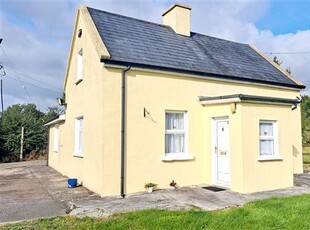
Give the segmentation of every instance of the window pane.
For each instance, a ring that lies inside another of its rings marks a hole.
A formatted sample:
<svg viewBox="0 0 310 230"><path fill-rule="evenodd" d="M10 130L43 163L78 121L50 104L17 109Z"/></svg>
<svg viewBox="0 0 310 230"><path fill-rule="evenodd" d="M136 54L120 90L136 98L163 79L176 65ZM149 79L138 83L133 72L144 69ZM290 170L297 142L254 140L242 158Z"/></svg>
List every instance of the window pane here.
<svg viewBox="0 0 310 230"><path fill-rule="evenodd" d="M273 136L273 123L260 123L260 136Z"/></svg>
<svg viewBox="0 0 310 230"><path fill-rule="evenodd" d="M172 113L166 113L166 130L171 130L173 129L174 121L174 114Z"/></svg>
<svg viewBox="0 0 310 230"><path fill-rule="evenodd" d="M260 155L274 155L274 141L272 140L261 140L260 143Z"/></svg>
<svg viewBox="0 0 310 230"><path fill-rule="evenodd" d="M174 125L175 129L180 130L184 130L184 114L182 113L177 113L175 114L175 118Z"/></svg>
<svg viewBox="0 0 310 230"><path fill-rule="evenodd" d="M165 143L166 143L165 148L165 152L168 153L184 153L185 151L185 134L166 134Z"/></svg>
<svg viewBox="0 0 310 230"><path fill-rule="evenodd" d="M79 132L79 152L82 153L83 151L83 133L81 129Z"/></svg>
<svg viewBox="0 0 310 230"><path fill-rule="evenodd" d="M166 130L183 130L185 129L184 120L184 113L166 113Z"/></svg>

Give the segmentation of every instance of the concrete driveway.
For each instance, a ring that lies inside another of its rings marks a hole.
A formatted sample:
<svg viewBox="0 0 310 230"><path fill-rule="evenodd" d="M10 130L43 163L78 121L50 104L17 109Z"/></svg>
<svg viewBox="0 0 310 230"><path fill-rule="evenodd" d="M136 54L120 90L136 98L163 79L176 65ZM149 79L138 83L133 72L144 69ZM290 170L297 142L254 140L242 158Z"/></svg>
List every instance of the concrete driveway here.
<svg viewBox="0 0 310 230"><path fill-rule="evenodd" d="M67 179L51 168L46 166L46 161L31 161L28 162L0 164L0 223L14 221L44 217L50 217L60 215L65 215L68 210L70 201L90 197L97 196L83 187L79 187L74 189L69 189L67 186Z"/></svg>
<svg viewBox="0 0 310 230"><path fill-rule="evenodd" d="M123 212L154 208L158 209L181 210L197 209L206 210L214 210L221 209L232 206L239 206L253 200L266 198L274 196L286 196L310 193L310 174L295 175L295 186L287 189L249 194L243 195L226 190L218 192L214 192L201 188L204 185L183 187L175 190L158 190L151 194L141 193L129 195L124 199L117 197L108 197L102 198L82 187L79 187L71 189L67 187L67 178L47 166L45 161L36 161L34 162L28 162L5 164L0 164L0 223L45 217L50 217L70 213L70 215L99 217L106 216L119 212Z"/></svg>

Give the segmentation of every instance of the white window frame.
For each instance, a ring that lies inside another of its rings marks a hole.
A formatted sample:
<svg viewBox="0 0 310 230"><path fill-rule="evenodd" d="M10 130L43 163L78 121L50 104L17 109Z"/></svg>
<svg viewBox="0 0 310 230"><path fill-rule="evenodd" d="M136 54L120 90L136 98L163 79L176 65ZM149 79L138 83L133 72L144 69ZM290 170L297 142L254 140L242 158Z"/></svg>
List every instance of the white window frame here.
<svg viewBox="0 0 310 230"><path fill-rule="evenodd" d="M186 160L190 160L194 159L194 157L188 153L188 112L186 111L182 111L166 110L165 113L165 119L164 126L165 124L164 146L164 151L165 153L163 157L161 157L161 160L164 161L169 161ZM169 134L179 134L182 133L184 134L184 152L182 153L166 153L166 135ZM184 130L167 130L166 127L166 117L168 113L180 113L184 114Z"/></svg>
<svg viewBox="0 0 310 230"><path fill-rule="evenodd" d="M77 117L75 120L75 131L74 148L74 156L81 157L83 157L83 145L84 127L84 121L83 117ZM82 123L82 124L79 123L83 122Z"/></svg>
<svg viewBox="0 0 310 230"><path fill-rule="evenodd" d="M54 127L54 138L53 147L53 151L57 153L59 150L59 126L57 123Z"/></svg>
<svg viewBox="0 0 310 230"><path fill-rule="evenodd" d="M275 120L259 120L259 128L261 124L272 124L273 131L273 135L271 136L261 136L258 132L259 137L259 156L258 160L260 161L271 160L282 160L282 158L279 153L278 140L278 122ZM273 147L274 151L272 155L265 155L261 154L260 149L261 141L263 141L264 140L273 140ZM258 131L259 132L261 132L260 131L260 127Z"/></svg>
<svg viewBox="0 0 310 230"><path fill-rule="evenodd" d="M83 80L83 47L82 50L81 48L77 54L77 59L76 66L77 64L76 72L77 70L76 75L76 80L75 84L77 84Z"/></svg>

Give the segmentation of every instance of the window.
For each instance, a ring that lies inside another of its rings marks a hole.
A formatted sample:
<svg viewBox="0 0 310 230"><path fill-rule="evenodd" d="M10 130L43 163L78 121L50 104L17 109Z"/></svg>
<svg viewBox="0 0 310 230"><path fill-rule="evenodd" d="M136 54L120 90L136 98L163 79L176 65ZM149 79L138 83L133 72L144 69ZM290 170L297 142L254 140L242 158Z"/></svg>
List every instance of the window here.
<svg viewBox="0 0 310 230"><path fill-rule="evenodd" d="M55 125L54 130L54 143L53 150L54 152L58 152L59 144L59 125Z"/></svg>
<svg viewBox="0 0 310 230"><path fill-rule="evenodd" d="M166 154L175 153L185 153L186 151L186 136L187 132L186 127L186 113L184 112L166 112L166 124L165 145L165 152Z"/></svg>
<svg viewBox="0 0 310 230"><path fill-rule="evenodd" d="M77 156L82 157L83 155L83 117L80 117L75 120L75 146L74 155Z"/></svg>
<svg viewBox="0 0 310 230"><path fill-rule="evenodd" d="M78 51L77 60L77 75L76 84L80 82L81 80L82 82L83 76L83 49L80 49L79 53Z"/></svg>
<svg viewBox="0 0 310 230"><path fill-rule="evenodd" d="M277 122L275 121L260 121L259 126L259 137L260 141L259 145L260 153L260 159L267 159L274 158L279 155L278 154L277 141Z"/></svg>

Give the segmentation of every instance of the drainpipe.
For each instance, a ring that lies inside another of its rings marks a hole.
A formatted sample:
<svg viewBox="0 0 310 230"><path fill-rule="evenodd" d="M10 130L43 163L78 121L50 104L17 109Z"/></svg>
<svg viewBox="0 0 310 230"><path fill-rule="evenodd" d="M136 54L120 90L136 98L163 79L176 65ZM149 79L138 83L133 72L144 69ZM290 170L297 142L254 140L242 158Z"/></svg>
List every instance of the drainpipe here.
<svg viewBox="0 0 310 230"><path fill-rule="evenodd" d="M125 178L125 132L126 112L126 72L130 70L131 67L129 66L122 70L122 85L121 92L122 90L121 107L121 175L120 194L122 197L123 199L125 196L124 190Z"/></svg>

